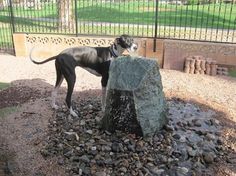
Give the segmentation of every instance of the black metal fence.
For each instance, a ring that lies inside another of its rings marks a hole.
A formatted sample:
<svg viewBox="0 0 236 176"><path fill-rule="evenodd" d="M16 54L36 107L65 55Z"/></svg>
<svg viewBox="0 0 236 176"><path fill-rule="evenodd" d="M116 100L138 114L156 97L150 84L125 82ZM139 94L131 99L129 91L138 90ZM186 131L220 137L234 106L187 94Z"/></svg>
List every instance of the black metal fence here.
<svg viewBox="0 0 236 176"><path fill-rule="evenodd" d="M163 38L206 41L232 43L236 43L236 0L0 0L0 30L5 32L0 32L0 38L6 37L11 30L14 32L39 33L81 35L81 34L92 35L119 35L124 33L139 37ZM10 40L1 39L7 44Z"/></svg>
<svg viewBox="0 0 236 176"><path fill-rule="evenodd" d="M14 52L13 41L12 34L13 32L11 20L11 15L10 6L9 6L5 3L4 5L2 0L1 2L0 0L0 53L8 53L13 54Z"/></svg>

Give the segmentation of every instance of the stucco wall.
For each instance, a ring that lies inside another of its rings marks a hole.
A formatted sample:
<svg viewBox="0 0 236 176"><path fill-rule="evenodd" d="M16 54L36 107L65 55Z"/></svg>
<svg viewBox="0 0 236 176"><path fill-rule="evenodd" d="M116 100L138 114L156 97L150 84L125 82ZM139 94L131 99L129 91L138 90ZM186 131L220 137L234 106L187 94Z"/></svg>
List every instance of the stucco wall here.
<svg viewBox="0 0 236 176"><path fill-rule="evenodd" d="M160 66L162 68L168 69L183 70L183 66L185 57L196 55L201 55L205 57L209 57L217 61L217 63L223 65L236 66L236 44L229 44L206 42L198 42L175 40L159 39L155 40L150 38L134 38L139 45L138 54L145 57L157 59ZM34 46L33 56L35 57L44 59L50 57L59 53L64 49L71 47L78 46L108 46L112 44L115 38L113 37L106 37L84 36L79 36L77 37L65 35L56 35L34 34L29 34L17 33L13 35L16 56L28 57L31 50ZM156 51L154 51L154 42L156 42Z"/></svg>

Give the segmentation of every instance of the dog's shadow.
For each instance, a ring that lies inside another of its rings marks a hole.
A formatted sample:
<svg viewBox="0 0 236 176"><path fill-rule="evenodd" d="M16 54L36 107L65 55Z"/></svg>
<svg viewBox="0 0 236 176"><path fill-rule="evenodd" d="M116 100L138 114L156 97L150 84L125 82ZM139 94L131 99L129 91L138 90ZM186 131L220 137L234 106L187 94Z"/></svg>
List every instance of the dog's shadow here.
<svg viewBox="0 0 236 176"><path fill-rule="evenodd" d="M29 94L29 90L30 90L31 94L31 98L36 99L42 98L43 99L47 100L48 105L51 109L51 93L55 86L51 84L42 79L25 79L23 80L18 80L11 82L11 87L22 87L21 92L21 94ZM101 95L102 97L101 89L89 89L89 88L84 90L78 91L73 91L72 98L72 106L74 106L77 104L83 104L85 101L85 104L90 102L95 101L97 104L101 102ZM58 107L66 106L65 100L67 91L67 87L65 86L61 86L58 91L58 96L57 94L56 103L60 106ZM24 87L27 87L28 89L24 89ZM35 94L31 93L35 92ZM96 106L100 106L100 104Z"/></svg>

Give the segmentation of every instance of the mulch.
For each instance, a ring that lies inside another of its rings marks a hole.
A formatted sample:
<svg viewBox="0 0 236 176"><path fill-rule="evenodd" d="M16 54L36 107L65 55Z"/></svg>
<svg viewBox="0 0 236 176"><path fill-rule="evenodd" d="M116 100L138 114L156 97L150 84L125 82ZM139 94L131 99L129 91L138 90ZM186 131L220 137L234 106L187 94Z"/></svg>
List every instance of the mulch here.
<svg viewBox="0 0 236 176"><path fill-rule="evenodd" d="M36 99L45 97L49 95L49 92L45 94L44 94L38 90L36 90L32 88L24 86L16 87L17 86L13 86L2 90L0 90L0 109L3 108L15 106L17 106L26 102L32 101Z"/></svg>

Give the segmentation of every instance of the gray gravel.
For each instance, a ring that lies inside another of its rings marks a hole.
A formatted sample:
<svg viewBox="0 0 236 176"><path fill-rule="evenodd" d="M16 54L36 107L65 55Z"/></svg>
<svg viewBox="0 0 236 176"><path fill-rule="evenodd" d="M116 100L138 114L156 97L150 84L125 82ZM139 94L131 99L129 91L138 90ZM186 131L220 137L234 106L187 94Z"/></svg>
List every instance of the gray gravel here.
<svg viewBox="0 0 236 176"><path fill-rule="evenodd" d="M109 175L178 175L176 176L206 174L210 173L209 167L218 162L227 158L228 149L224 147L222 138L219 132L222 127L219 121L214 118L216 112L212 110L204 110L194 104L184 102L178 99L172 99L168 100L169 112L168 114L169 122L164 129L158 132L153 136L145 139L131 134L125 134L119 131L112 134L108 132L99 129L99 119L101 118L100 105L100 98L88 97L73 105L80 110L80 117L76 119L71 117L65 109L54 114L54 118L50 120L49 129L50 129L49 136L46 140L46 144L41 151L42 155L47 158L49 157L58 156L58 164L66 168L68 175L99 175L97 176Z"/></svg>

